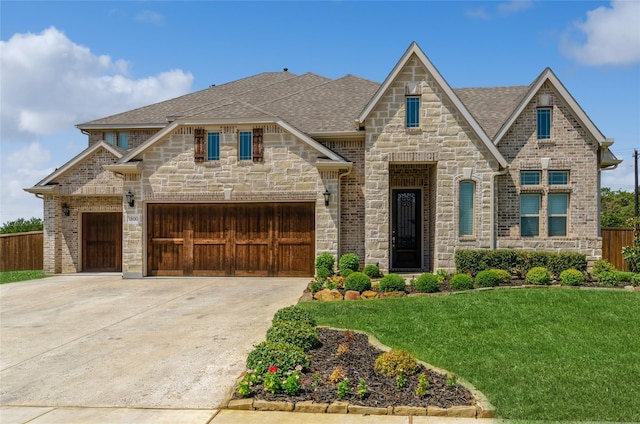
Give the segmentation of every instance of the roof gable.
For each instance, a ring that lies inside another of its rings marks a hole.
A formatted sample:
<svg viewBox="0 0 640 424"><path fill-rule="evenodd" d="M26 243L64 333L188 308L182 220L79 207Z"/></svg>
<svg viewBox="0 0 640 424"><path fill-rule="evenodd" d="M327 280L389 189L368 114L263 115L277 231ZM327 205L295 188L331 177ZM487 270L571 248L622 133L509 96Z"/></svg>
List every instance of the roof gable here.
<svg viewBox="0 0 640 424"><path fill-rule="evenodd" d="M123 155L123 151L103 141L101 141L90 146L71 159L62 166L36 184L33 188L42 187L61 177L91 156L100 149L104 149L111 153L115 158L120 159Z"/></svg>
<svg viewBox="0 0 640 424"><path fill-rule="evenodd" d="M382 99L385 94L392 84L397 78L411 57L415 55L430 75L441 88L444 93L467 122L488 150L503 168L507 166L507 162L502 155L491 141L481 126L435 67L416 43L413 41L409 47L382 84L367 104L360 114L356 122L361 125Z"/></svg>

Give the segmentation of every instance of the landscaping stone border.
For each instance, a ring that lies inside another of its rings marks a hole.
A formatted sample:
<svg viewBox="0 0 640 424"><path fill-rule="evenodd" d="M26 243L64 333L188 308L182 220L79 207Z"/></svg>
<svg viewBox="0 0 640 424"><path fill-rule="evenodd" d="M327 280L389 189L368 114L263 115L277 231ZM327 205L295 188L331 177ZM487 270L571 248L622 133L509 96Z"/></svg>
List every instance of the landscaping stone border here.
<svg viewBox="0 0 640 424"><path fill-rule="evenodd" d="M470 383L457 375L457 382L469 390L475 399L475 405L454 406L450 408L442 408L434 406L421 407L407 406L391 406L384 408L380 408L351 404L346 401L335 401L331 403L316 403L312 401L303 401L297 402L260 400L251 398L232 399L237 383L242 379L241 375L223 404L227 409L238 410L273 411L308 413L321 413L371 415L427 416L442 416L464 418L496 418L496 413L494 407L485 396ZM385 352L390 351L391 348L381 343L374 337L364 332L351 329L349 330L366 335L370 344ZM428 370L447 375L447 371L422 361L417 361ZM322 327L340 331L346 330L330 327Z"/></svg>

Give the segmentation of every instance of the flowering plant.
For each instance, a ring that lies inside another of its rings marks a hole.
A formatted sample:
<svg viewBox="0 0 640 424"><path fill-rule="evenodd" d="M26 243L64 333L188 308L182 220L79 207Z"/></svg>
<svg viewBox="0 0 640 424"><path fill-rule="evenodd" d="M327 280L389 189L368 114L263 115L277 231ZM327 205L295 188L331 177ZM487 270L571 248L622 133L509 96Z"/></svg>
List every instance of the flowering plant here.
<svg viewBox="0 0 640 424"><path fill-rule="evenodd" d="M280 380L277 374L278 367L274 366L270 366L267 374L265 374L263 384L264 382L264 390L273 394L280 392L282 388Z"/></svg>
<svg viewBox="0 0 640 424"><path fill-rule="evenodd" d="M254 385L259 382L260 378L256 370L247 369L245 375L239 384L237 390L239 395L243 397L249 396L251 392Z"/></svg>
<svg viewBox="0 0 640 424"><path fill-rule="evenodd" d="M301 373L302 367L298 364L293 372L289 372L287 377L283 384L283 388L285 392L289 395L294 396L298 395L301 389Z"/></svg>

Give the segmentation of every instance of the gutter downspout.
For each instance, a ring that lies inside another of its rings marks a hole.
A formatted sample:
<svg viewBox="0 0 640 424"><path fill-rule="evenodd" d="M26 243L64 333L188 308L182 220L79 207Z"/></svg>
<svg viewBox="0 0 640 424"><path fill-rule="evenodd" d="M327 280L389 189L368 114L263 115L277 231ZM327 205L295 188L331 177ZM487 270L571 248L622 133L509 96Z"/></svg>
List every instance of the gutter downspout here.
<svg viewBox="0 0 640 424"><path fill-rule="evenodd" d="M492 195L491 208L491 241L490 250L497 250L497 240L496 219L495 212L496 214L498 200L496 178L500 176L508 175L508 166L502 170L495 172L491 174L491 191Z"/></svg>

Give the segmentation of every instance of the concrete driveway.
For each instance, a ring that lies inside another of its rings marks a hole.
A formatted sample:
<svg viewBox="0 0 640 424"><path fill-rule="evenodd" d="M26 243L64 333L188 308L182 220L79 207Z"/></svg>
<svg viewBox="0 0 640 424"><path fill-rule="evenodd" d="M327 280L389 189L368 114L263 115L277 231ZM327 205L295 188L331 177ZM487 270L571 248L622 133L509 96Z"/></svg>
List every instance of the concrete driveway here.
<svg viewBox="0 0 640 424"><path fill-rule="evenodd" d="M74 274L27 282L0 285L0 405L154 408L218 408L243 370L246 357L253 345L262 341L275 310L296 303L309 278L158 278L124 280L118 275L96 275Z"/></svg>

